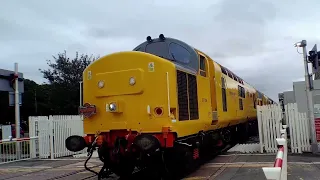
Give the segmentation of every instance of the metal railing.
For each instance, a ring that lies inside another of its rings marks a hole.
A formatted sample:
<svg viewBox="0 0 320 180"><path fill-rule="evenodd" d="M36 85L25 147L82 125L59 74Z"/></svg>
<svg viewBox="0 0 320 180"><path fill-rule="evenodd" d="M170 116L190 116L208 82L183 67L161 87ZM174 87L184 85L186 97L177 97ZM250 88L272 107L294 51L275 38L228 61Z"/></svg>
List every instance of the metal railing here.
<svg viewBox="0 0 320 180"><path fill-rule="evenodd" d="M287 143L287 135L286 130L287 126L285 125L282 126L283 129L280 130L281 134L281 138L277 138L276 140L278 145L278 149L275 161L273 167L264 167L262 168L265 175L266 179L271 180L287 180L287 154L288 150Z"/></svg>
<svg viewBox="0 0 320 180"><path fill-rule="evenodd" d="M35 158L37 157L37 149L38 137L32 137L28 138L13 138L8 139L0 140L0 164L2 164L17 161L25 160Z"/></svg>

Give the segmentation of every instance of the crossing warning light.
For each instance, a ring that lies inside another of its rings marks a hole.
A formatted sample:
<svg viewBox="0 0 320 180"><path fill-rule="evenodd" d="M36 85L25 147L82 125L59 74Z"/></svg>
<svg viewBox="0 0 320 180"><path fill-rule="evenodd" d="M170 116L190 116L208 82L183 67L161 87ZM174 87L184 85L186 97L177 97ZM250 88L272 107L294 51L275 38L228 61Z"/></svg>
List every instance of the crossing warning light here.
<svg viewBox="0 0 320 180"><path fill-rule="evenodd" d="M315 73L319 71L320 65L319 66L320 60L319 62L320 55L320 51L317 51L317 45L315 44L311 51L309 51L308 61L311 63L312 63L313 74L314 73Z"/></svg>
<svg viewBox="0 0 320 180"><path fill-rule="evenodd" d="M15 81L18 77L18 75L13 73L11 75L10 73L9 79L10 87L14 89L15 89L14 84L15 86Z"/></svg>

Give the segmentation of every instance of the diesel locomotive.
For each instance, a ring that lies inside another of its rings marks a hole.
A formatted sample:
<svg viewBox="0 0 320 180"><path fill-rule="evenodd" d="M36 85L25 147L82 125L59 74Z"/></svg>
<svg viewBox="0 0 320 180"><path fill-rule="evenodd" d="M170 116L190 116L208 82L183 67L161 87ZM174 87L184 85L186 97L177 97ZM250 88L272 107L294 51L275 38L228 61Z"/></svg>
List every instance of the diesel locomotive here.
<svg viewBox="0 0 320 180"><path fill-rule="evenodd" d="M257 117L256 106L261 105L271 104L275 102L247 83L240 77L227 68L212 59L205 53L177 39L166 37L161 33L158 38L147 37L146 41L139 45L131 51L113 53L105 56L91 63L83 72L83 104L79 109L79 113L85 117L83 121L85 136L70 136L66 141L66 146L68 150L76 152L86 148L92 152L96 147L100 159L104 164L103 168L107 169L120 176L126 176L132 173L135 167L142 168L153 167L158 170L163 169L167 172L191 168L202 157L209 153L222 149L225 145L234 141L244 141L248 136L250 127L255 127Z"/></svg>

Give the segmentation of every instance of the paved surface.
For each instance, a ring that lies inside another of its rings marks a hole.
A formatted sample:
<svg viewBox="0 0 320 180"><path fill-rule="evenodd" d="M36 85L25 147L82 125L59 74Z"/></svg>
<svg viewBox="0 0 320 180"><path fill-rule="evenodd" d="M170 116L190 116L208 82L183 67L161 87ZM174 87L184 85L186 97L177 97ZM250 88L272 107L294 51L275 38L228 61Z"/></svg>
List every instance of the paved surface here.
<svg viewBox="0 0 320 180"><path fill-rule="evenodd" d="M82 180L80 179L94 180L98 179L93 174L84 170L83 166L84 160L82 159L63 159L59 160L30 160L0 165L0 180L6 179L13 180L51 180L55 179L68 180ZM261 168L264 167L272 166L274 161L275 155L220 155L199 168L184 179L187 180L203 179L234 180L261 180L265 180L263 172ZM303 180L313 180L320 179L320 156L302 155L304 156L288 156L288 180L292 179ZM98 172L102 164L96 159L91 159L88 164L89 167L98 166L94 170ZM118 179L115 176L108 179Z"/></svg>
<svg viewBox="0 0 320 180"><path fill-rule="evenodd" d="M98 178L91 173L86 171L83 166L84 162L84 159L63 159L59 160L30 160L18 162L11 163L0 165L0 180L8 179L11 180L43 180L60 179L67 180L94 179ZM101 163L96 159L91 159L88 164L88 168L89 167L99 166L93 169L99 172Z"/></svg>
<svg viewBox="0 0 320 180"><path fill-rule="evenodd" d="M262 170L262 167L272 167L275 159L275 155L238 155L221 155L215 158L199 168L199 169L189 175L185 180L205 179L230 180L266 180L266 179ZM320 156L301 155L299 156L288 156L288 180L320 180Z"/></svg>

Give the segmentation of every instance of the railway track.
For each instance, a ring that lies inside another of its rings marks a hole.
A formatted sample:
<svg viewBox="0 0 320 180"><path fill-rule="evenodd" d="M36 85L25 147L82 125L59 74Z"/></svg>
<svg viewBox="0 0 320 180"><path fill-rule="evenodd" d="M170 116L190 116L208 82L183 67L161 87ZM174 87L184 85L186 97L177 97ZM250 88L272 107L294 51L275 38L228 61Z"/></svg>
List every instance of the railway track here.
<svg viewBox="0 0 320 180"><path fill-rule="evenodd" d="M17 173L12 176L4 178L10 180L16 179L20 179L25 177L29 180L32 176L32 179L45 180L97 180L98 176L95 174L90 172L84 168L78 169L76 169L71 172L66 172L64 173L60 171L58 175L54 175L54 177L49 177L50 175L57 167L49 167L51 168L47 168L35 170L22 174ZM138 170L137 168L133 173L129 179L151 179L156 180L160 177L154 177L157 175L149 173L149 172L151 172L146 169ZM206 157L200 162L199 163L200 166L206 163L214 158L218 155L227 151L235 145L236 144L230 144L220 151L212 154L208 157ZM110 177L103 179L106 180L122 180L114 174L111 174ZM90 169L94 169L96 171L100 170L102 166L100 164L98 165L91 165ZM190 172L182 173L184 174L179 175L179 179L187 176L194 171L193 168ZM43 177L43 174L47 174L48 172L48 177ZM41 173L42 178L38 178ZM0 176L0 180L3 179ZM78 165L77 168L79 168ZM60 169L63 170L63 168Z"/></svg>
<svg viewBox="0 0 320 180"><path fill-rule="evenodd" d="M135 170L130 178L131 179L141 179L139 180L148 179L153 179L155 180L159 178L160 179L159 177L155 177L154 174L148 174L149 171L147 169L143 169L141 170ZM220 151L221 152L214 153L210 155L211 157L206 158L200 162L200 165L202 165L209 161L216 156L222 153L227 151L235 145L236 144L230 144ZM183 178L193 172L191 171L180 175L179 178ZM97 175L91 175L93 176L83 178L79 180L87 180L91 178L91 179L95 177L97 178ZM114 179L114 177L110 177L112 178L108 178L105 180L110 179ZM116 177L117 180L122 180L118 177ZM46 179L49 180L54 180L52 179ZM72 176L71 173L69 176ZM66 177L68 177L67 176L63 176ZM79 173L81 172L76 172ZM57 177L56 179L58 179Z"/></svg>

